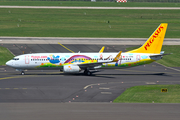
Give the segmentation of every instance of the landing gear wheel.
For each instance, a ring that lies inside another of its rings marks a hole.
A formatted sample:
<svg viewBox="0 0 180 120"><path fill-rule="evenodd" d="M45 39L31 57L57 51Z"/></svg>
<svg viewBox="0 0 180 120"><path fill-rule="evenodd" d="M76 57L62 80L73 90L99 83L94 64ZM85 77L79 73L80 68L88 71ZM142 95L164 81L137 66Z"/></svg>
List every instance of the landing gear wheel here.
<svg viewBox="0 0 180 120"><path fill-rule="evenodd" d="M26 73L23 71L21 71L21 75L24 75Z"/></svg>
<svg viewBox="0 0 180 120"><path fill-rule="evenodd" d="M89 71L88 70L86 75L91 76L93 74Z"/></svg>
<svg viewBox="0 0 180 120"><path fill-rule="evenodd" d="M84 72L85 75L91 76L92 74L90 71L86 70Z"/></svg>

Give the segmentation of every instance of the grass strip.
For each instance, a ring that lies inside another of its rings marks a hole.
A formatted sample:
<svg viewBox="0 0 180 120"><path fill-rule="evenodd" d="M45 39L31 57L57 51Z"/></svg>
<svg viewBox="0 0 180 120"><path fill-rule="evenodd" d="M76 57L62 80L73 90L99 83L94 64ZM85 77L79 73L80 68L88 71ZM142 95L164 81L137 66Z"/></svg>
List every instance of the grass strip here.
<svg viewBox="0 0 180 120"><path fill-rule="evenodd" d="M1 47L0 48L0 65L5 65L6 62L14 57L14 56L7 48Z"/></svg>
<svg viewBox="0 0 180 120"><path fill-rule="evenodd" d="M6 8L8 9L0 9L0 36L8 36L31 37L97 37L120 38L148 38L152 33L156 29L161 22L169 23L167 31L166 38L180 38L180 10L89 10L65 9L12 9Z"/></svg>
<svg viewBox="0 0 180 120"><path fill-rule="evenodd" d="M116 103L154 103L180 103L180 95L179 93L180 89L180 85L145 85L141 86L136 86L129 88L112 102ZM161 89L163 89L166 88L168 89L168 92L161 92Z"/></svg>
<svg viewBox="0 0 180 120"><path fill-rule="evenodd" d="M162 56L164 57L160 60L156 61L156 62L164 65L168 67L180 67L180 45L164 45L163 44L162 49L161 51L165 51L165 54L169 53L173 53L170 55ZM138 46L134 47L126 48L128 51L131 50L135 49L140 47L141 46L136 47Z"/></svg>

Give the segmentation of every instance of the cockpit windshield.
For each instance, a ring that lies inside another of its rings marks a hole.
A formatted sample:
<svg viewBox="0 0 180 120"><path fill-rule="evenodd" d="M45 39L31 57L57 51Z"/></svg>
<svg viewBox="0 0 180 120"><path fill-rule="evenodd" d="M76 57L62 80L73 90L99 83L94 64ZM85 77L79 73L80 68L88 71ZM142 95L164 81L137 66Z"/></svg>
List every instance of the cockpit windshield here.
<svg viewBox="0 0 180 120"><path fill-rule="evenodd" d="M19 60L19 58L14 58L11 60Z"/></svg>

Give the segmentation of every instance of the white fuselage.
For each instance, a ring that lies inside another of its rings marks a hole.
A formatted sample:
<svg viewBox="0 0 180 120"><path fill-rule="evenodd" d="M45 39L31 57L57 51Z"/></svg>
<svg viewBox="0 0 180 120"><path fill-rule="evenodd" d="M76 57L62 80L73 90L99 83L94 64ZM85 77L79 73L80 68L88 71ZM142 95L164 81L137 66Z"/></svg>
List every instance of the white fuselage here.
<svg viewBox="0 0 180 120"><path fill-rule="evenodd" d="M119 53L35 53L33 54L25 54L14 57L15 58L11 60L6 63L6 65L13 67L13 68L22 70L29 69L38 69L42 70L49 69L63 69L63 66L68 65L76 65L92 63L97 63L99 62L103 64L95 66L94 67L89 69L106 68L123 68L136 66L144 64L147 64L159 59L161 59L161 57L154 57L152 58L149 56L153 54L132 53L122 53L118 61L116 62L111 62L116 56ZM83 69L85 68L80 68Z"/></svg>

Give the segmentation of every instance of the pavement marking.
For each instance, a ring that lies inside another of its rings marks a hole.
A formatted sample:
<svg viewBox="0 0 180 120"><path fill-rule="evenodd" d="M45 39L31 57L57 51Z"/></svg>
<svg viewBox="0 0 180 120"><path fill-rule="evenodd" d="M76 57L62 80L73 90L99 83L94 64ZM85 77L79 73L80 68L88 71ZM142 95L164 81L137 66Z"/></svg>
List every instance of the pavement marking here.
<svg viewBox="0 0 180 120"><path fill-rule="evenodd" d="M49 72L45 74L55 74L58 73L56 74L60 73L59 74L64 72ZM63 75L62 74L62 76L63 76Z"/></svg>
<svg viewBox="0 0 180 120"><path fill-rule="evenodd" d="M112 92L101 92L101 94L112 94Z"/></svg>
<svg viewBox="0 0 180 120"><path fill-rule="evenodd" d="M176 71L180 72L180 70L174 68L168 67L159 63L155 62L156 63L162 66Z"/></svg>
<svg viewBox="0 0 180 120"><path fill-rule="evenodd" d="M8 77L0 78L0 80L10 79L15 78L20 78L20 76L14 76L12 77Z"/></svg>
<svg viewBox="0 0 180 120"><path fill-rule="evenodd" d="M23 89L24 90L28 88L0 88L0 90L16 90Z"/></svg>
<svg viewBox="0 0 180 120"><path fill-rule="evenodd" d="M111 88L105 88L101 87L98 89L105 89L106 90Z"/></svg>
<svg viewBox="0 0 180 120"><path fill-rule="evenodd" d="M10 79L17 78L18 78L31 77L36 75L27 75L23 76L25 75L19 75L21 76L16 76L8 77L0 78L0 80Z"/></svg>
<svg viewBox="0 0 180 120"><path fill-rule="evenodd" d="M154 82L146 82L146 84L157 84Z"/></svg>
<svg viewBox="0 0 180 120"><path fill-rule="evenodd" d="M14 88L16 90L20 88Z"/></svg>
<svg viewBox="0 0 180 120"><path fill-rule="evenodd" d="M97 85L108 84L106 83L97 83L95 84L91 84L84 87L84 89L86 89L91 86Z"/></svg>
<svg viewBox="0 0 180 120"><path fill-rule="evenodd" d="M73 53L75 52L71 50L60 43L58 41L58 44L65 48L67 50Z"/></svg>
<svg viewBox="0 0 180 120"><path fill-rule="evenodd" d="M16 56L13 52L9 50L9 48L6 47L6 50L7 48L9 52L10 51L11 54L15 56Z"/></svg>

